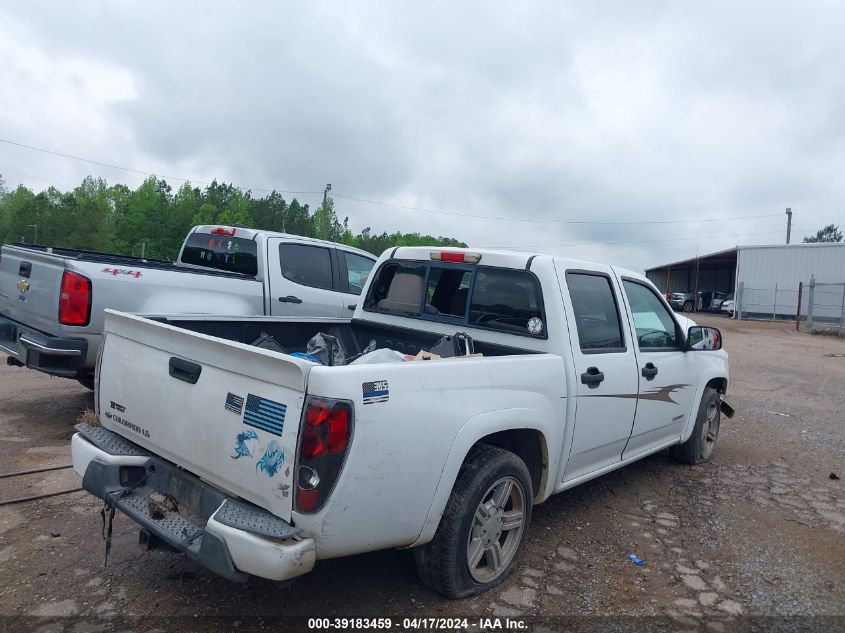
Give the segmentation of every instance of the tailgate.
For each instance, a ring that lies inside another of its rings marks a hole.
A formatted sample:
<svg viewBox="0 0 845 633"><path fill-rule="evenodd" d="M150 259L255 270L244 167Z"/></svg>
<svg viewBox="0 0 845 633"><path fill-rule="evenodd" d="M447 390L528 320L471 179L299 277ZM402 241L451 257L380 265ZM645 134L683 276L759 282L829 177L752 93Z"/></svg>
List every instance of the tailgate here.
<svg viewBox="0 0 845 633"><path fill-rule="evenodd" d="M60 286L64 268L64 260L59 256L16 247L3 247L0 262L0 311L8 317L41 331L54 332L57 327Z"/></svg>
<svg viewBox="0 0 845 633"><path fill-rule="evenodd" d="M310 363L289 356L187 330L112 310L106 310L105 332L98 374L98 403L100 424L225 490L258 505L289 522L292 505L292 483L298 431Z"/></svg>

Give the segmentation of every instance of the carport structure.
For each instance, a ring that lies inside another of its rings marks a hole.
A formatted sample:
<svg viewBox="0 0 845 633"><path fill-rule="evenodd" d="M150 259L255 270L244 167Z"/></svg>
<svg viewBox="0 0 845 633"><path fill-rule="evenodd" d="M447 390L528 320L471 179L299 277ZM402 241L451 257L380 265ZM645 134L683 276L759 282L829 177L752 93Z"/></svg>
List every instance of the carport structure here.
<svg viewBox="0 0 845 633"><path fill-rule="evenodd" d="M738 246L730 249L652 268L645 271L647 278L666 294L678 292L715 291L729 293L735 290L738 255Z"/></svg>

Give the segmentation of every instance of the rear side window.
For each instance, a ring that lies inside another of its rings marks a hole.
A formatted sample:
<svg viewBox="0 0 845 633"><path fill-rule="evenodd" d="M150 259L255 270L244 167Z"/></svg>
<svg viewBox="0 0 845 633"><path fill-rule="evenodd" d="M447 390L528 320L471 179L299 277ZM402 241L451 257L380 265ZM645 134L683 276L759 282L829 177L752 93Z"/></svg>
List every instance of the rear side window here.
<svg viewBox="0 0 845 633"><path fill-rule="evenodd" d="M283 243L279 247L282 276L295 283L305 286L331 290L333 286L331 255L329 248L298 244L289 244Z"/></svg>
<svg viewBox="0 0 845 633"><path fill-rule="evenodd" d="M476 276L470 307L469 324L507 332L536 335L545 334L545 322L542 311L541 289L536 278L528 272L503 269L479 269Z"/></svg>
<svg viewBox="0 0 845 633"><path fill-rule="evenodd" d="M625 351L618 308L609 278L603 275L567 272L566 277L573 308L581 350L585 352L602 352Z"/></svg>
<svg viewBox="0 0 845 633"><path fill-rule="evenodd" d="M434 263L400 262L392 261L382 265L372 283L364 306L365 310L465 325L478 328L541 338L547 337L540 283L533 274L527 271L458 265L452 266Z"/></svg>
<svg viewBox="0 0 845 633"><path fill-rule="evenodd" d="M255 240L225 236L220 236L195 232L188 237L184 246L181 257L182 263L253 276L257 275L257 246Z"/></svg>

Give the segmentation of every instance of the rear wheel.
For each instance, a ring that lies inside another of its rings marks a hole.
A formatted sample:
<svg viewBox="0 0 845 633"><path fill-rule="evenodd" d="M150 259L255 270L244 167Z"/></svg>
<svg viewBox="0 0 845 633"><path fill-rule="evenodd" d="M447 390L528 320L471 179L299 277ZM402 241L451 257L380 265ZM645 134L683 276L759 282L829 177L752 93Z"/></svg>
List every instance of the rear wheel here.
<svg viewBox="0 0 845 633"><path fill-rule="evenodd" d="M688 300L684 302L683 306L683 310L686 312L691 312L693 308L693 302L690 300Z"/></svg>
<svg viewBox="0 0 845 633"><path fill-rule="evenodd" d="M707 386L704 391L694 429L689 439L685 442L672 448L672 456L679 461L690 464L699 464L710 460L714 452L720 426L720 396L717 390Z"/></svg>
<svg viewBox="0 0 845 633"><path fill-rule="evenodd" d="M478 594L502 583L512 573L525 540L530 522L532 507L531 482L528 470L523 461L513 453L496 447L481 445L474 448L463 465L434 538L431 542L413 550L419 577L424 584L450 598L460 598Z"/></svg>

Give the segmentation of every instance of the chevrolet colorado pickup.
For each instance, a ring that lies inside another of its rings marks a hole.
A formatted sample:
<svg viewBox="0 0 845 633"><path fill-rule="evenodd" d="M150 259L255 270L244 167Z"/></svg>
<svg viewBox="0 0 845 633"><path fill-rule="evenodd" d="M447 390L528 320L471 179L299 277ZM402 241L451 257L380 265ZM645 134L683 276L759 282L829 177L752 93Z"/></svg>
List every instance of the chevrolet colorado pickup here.
<svg viewBox="0 0 845 633"><path fill-rule="evenodd" d="M104 307L135 313L319 316L341 317L350 314L376 257L345 245L284 234L227 226L195 226L187 235L176 263L51 247L18 244L4 245L0 251L0 350L8 355L7 364L29 367L53 375L74 378L93 389L93 371L104 320Z"/></svg>
<svg viewBox="0 0 845 633"><path fill-rule="evenodd" d="M139 524L143 543L174 548L229 579L243 581L251 575L283 581L309 572L318 560L390 548L412 548L421 582L451 598L475 595L504 581L514 569L531 521L532 507L560 492L668 447L681 462L693 464L709 461L719 434L721 413L734 413L722 399L729 387L728 360L717 329L697 326L672 310L654 286L638 273L610 266L547 256L480 250L403 247L386 251L379 259L351 319L299 319L191 317L148 318L108 311L97 373L96 403L100 426L79 425L72 441L73 464L86 489ZM300 357L316 332L336 337L348 357L374 347L397 351L395 362L324 365ZM474 354L433 360L416 360L423 351L457 330L474 339ZM285 352L246 345L262 332L273 335ZM168 510L150 500L169 499Z"/></svg>

